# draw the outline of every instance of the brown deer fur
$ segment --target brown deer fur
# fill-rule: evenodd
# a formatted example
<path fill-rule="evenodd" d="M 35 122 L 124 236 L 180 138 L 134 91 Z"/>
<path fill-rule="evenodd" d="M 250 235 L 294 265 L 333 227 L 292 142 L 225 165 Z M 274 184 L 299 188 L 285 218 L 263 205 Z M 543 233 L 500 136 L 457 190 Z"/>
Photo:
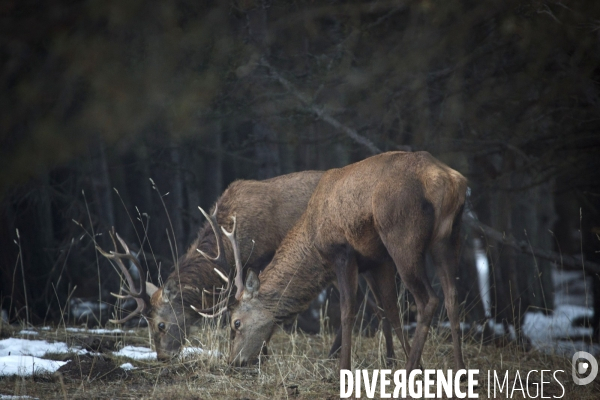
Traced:
<path fill-rule="evenodd" d="M 351 336 L 355 313 L 357 273 L 367 272 L 371 275 L 373 289 L 386 315 L 408 354 L 407 369 L 412 370 L 418 366 L 430 324 L 438 302 L 427 277 L 424 262 L 426 250 L 431 252 L 445 295 L 445 304 L 451 324 L 456 369 L 464 368 L 459 333 L 459 320 L 455 284 L 460 224 L 467 184 L 464 177 L 425 152 L 388 152 L 342 168 L 327 171 L 321 179 L 309 203 L 306 211 L 284 239 L 271 262 L 259 276 L 249 273 L 239 302 L 231 312 L 231 327 L 235 334 L 231 346 L 230 363 L 241 364 L 255 361 L 262 347 L 270 338 L 277 323 L 288 319 L 304 309 L 323 287 L 337 278 L 342 314 L 342 344 L 340 358 L 340 369 L 351 369 Z M 411 349 L 406 342 L 399 320 L 395 282 L 396 270 L 416 301 L 419 320 Z"/>
<path fill-rule="evenodd" d="M 236 235 L 244 264 L 249 268 L 256 271 L 262 270 L 268 263 L 288 231 L 302 214 L 322 174 L 320 171 L 309 171 L 285 175 L 263 181 L 243 180 L 233 182 L 217 201 L 217 222 L 228 229 L 233 229 L 231 216 L 237 215 Z M 200 316 L 190 308 L 190 304 L 199 308 L 211 307 L 216 299 L 204 292 L 204 288 L 209 290 L 223 286 L 223 281 L 213 270 L 218 266 L 204 257 L 195 249 L 199 249 L 212 256 L 216 254 L 216 237 L 207 221 L 200 230 L 198 236 L 160 289 L 155 288 L 147 290 L 151 296 L 150 303 L 144 308 L 144 313 L 149 323 L 159 360 L 169 360 L 179 352 L 184 342 L 190 326 L 199 320 Z M 228 241 L 224 241 L 225 255 L 229 265 L 233 265 L 234 260 L 232 247 Z M 228 276 L 231 271 L 220 268 L 224 275 Z"/>

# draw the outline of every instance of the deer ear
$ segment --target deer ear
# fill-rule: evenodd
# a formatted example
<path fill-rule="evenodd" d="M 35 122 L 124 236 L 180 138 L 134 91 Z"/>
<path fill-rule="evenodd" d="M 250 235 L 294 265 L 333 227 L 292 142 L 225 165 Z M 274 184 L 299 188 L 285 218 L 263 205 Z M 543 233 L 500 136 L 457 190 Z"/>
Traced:
<path fill-rule="evenodd" d="M 250 298 L 255 295 L 254 294 L 258 292 L 260 284 L 259 278 L 253 270 L 250 270 L 247 277 L 244 290 L 244 297 Z"/>
<path fill-rule="evenodd" d="M 159 288 L 150 282 L 148 281 L 146 281 L 146 292 L 150 298 L 151 297 L 154 296 L 153 295 Z"/>

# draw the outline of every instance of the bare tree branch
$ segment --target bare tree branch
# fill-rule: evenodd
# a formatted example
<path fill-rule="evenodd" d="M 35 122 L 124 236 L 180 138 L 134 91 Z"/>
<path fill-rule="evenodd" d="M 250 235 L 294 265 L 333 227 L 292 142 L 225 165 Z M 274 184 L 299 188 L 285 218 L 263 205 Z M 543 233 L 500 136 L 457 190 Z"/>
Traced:
<path fill-rule="evenodd" d="M 600 274 L 600 265 L 596 263 L 584 260 L 579 257 L 564 254 L 560 254 L 549 250 L 544 250 L 532 247 L 526 241 L 519 241 L 511 235 L 507 235 L 492 228 L 470 217 L 465 214 L 463 221 L 469 226 L 485 235 L 492 240 L 506 245 L 515 248 L 523 253 L 527 253 L 543 259 L 549 260 L 557 264 L 574 268 L 582 268 L 589 273 Z"/>
<path fill-rule="evenodd" d="M 268 69 L 270 74 L 283 86 L 292 94 L 311 112 L 337 129 L 345 133 L 349 137 L 357 143 L 362 145 L 368 148 L 372 154 L 379 154 L 383 152 L 368 139 L 361 135 L 355 130 L 341 123 L 322 108 L 315 105 L 309 97 L 302 93 L 290 82 L 278 73 L 278 71 L 267 62 L 263 57 L 260 62 L 260 64 Z"/>

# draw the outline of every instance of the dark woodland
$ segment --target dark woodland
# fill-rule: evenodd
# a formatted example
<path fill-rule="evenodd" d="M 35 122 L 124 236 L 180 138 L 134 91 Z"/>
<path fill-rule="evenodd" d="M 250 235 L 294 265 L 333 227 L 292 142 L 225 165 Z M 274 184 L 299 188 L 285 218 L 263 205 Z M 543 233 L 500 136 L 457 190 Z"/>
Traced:
<path fill-rule="evenodd" d="M 372 155 L 391 150 L 427 151 L 468 178 L 470 211 L 463 227 L 459 287 L 466 321 L 485 319 L 478 293 L 472 244 L 478 239 L 487 254 L 491 269 L 492 317 L 518 326 L 525 311 L 553 312 L 553 268 L 585 271 L 594 299 L 594 340 L 600 336 L 600 1 L 561 2 L 552 0 L 452 1 L 105 1 L 17 1 L 0 3 L 0 304 L 10 322 L 57 323 L 76 297 L 112 305 L 121 283 L 117 270 L 95 250 L 94 240 L 104 248 L 113 248 L 107 232 L 113 227 L 136 250 L 142 250 L 151 281 L 159 285 L 195 238 L 204 220 L 197 207 L 210 208 L 229 183 L 239 179 L 262 179 L 297 171 L 342 167 Z M 95 322 L 102 324 L 111 317 L 108 306 Z"/>

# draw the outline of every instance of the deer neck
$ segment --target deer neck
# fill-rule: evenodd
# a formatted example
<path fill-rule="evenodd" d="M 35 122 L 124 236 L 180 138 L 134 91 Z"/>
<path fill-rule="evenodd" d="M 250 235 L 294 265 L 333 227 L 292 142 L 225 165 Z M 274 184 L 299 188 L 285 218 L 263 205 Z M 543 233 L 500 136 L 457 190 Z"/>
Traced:
<path fill-rule="evenodd" d="M 260 275 L 261 285 L 259 291 L 259 299 L 266 309 L 271 312 L 277 322 L 285 322 L 306 309 L 313 299 L 332 281 L 335 276 L 334 272 L 323 261 L 310 235 L 304 230 L 293 230 L 286 238 L 275 255 L 272 261 Z"/>
<path fill-rule="evenodd" d="M 214 255 L 217 249 L 216 240 L 210 228 L 202 230 L 198 238 L 194 241 L 185 255 L 178 261 L 177 266 L 170 274 L 164 285 L 168 287 L 172 297 L 179 300 L 183 308 L 188 311 L 190 305 L 203 308 L 212 306 L 214 298 L 212 296 L 204 294 L 204 289 L 211 290 L 222 286 L 223 282 L 214 271 L 217 265 L 205 259 L 196 249 L 198 249 L 210 255 Z M 228 276 L 230 271 L 227 270 L 222 273 Z M 198 316 L 194 311 L 193 315 Z M 228 251 L 227 248 L 222 251 Z"/>

